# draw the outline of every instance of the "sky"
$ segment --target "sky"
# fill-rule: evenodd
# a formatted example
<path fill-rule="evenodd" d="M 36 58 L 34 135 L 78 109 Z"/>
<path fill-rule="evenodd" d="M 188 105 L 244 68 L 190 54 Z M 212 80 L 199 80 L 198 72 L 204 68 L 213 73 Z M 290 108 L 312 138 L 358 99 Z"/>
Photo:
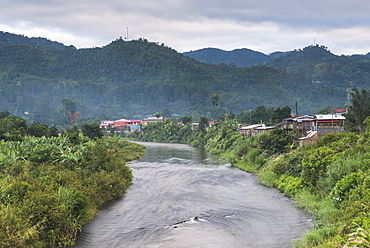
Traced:
<path fill-rule="evenodd" d="M 297 0 L 189 0 L 32 0 L 1 0 L 0 17 L 0 31 L 24 35 L 30 37 L 41 37 L 60 42 L 66 45 L 73 45 L 78 48 L 87 48 L 104 46 L 121 37 L 129 40 L 142 38 L 168 46 L 179 52 L 185 52 L 210 47 L 228 50 L 247 48 L 267 54 L 277 51 L 289 51 L 302 48 L 314 44 L 324 45 L 333 53 L 338 55 L 367 54 L 370 50 L 370 0 L 313 0 L 309 1 Z"/>

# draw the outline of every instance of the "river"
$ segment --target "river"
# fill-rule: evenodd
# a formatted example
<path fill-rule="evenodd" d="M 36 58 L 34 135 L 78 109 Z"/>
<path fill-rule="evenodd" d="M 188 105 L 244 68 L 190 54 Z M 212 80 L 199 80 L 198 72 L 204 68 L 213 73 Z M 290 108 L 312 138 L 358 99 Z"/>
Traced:
<path fill-rule="evenodd" d="M 293 202 L 273 188 L 269 188 L 259 185 L 254 174 L 246 173 L 214 157 L 208 156 L 202 149 L 180 144 L 140 143 L 147 147 L 146 155 L 137 161 L 129 163 L 134 175 L 133 182 L 124 197 L 105 206 L 98 214 L 94 220 L 83 228 L 76 241 L 76 248 L 98 247 L 105 248 L 174 248 L 203 247 L 207 248 L 284 247 L 292 247 L 292 242 L 301 236 L 304 231 L 312 227 L 312 218 L 303 211 L 295 207 Z"/>

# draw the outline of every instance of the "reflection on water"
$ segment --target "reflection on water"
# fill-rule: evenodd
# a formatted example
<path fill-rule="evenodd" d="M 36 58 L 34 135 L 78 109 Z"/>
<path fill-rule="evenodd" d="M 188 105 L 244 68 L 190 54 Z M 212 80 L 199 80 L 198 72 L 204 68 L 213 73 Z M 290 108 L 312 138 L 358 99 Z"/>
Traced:
<path fill-rule="evenodd" d="M 204 150 L 181 144 L 142 143 L 147 146 L 146 155 L 139 160 L 129 164 L 133 172 L 134 178 L 133 183 L 123 198 L 106 206 L 99 214 L 92 223 L 86 226 L 78 237 L 75 247 L 291 247 L 291 241 L 298 238 L 302 232 L 311 227 L 310 217 L 294 206 L 291 201 L 276 190 L 259 185 L 253 175 L 241 171 L 227 164 L 216 157 L 209 157 Z"/>

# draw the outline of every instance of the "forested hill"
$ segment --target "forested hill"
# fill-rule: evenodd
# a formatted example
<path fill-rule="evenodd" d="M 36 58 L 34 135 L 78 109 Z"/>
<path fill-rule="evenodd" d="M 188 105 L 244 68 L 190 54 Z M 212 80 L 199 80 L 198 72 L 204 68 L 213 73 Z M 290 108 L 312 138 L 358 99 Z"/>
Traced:
<path fill-rule="evenodd" d="M 276 55 L 280 55 L 283 53 L 275 53 L 271 56 L 259 52 L 244 48 L 245 49 L 236 49 L 232 51 L 227 51 L 215 48 L 205 48 L 203 49 L 197 50 L 183 53 L 184 55 L 195 59 L 201 62 L 215 64 L 222 64 L 222 63 L 230 65 L 234 65 L 237 67 L 244 67 L 252 65 L 261 65 L 273 60 L 276 58 Z"/>
<path fill-rule="evenodd" d="M 335 84 L 329 85 L 315 84 L 301 73 L 290 73 L 284 68 L 274 68 L 266 66 L 253 66 L 241 68 L 225 65 L 216 65 L 201 63 L 183 55 L 168 47 L 142 39 L 127 41 L 118 39 L 103 47 L 86 49 L 77 49 L 71 46 L 60 49 L 50 49 L 32 45 L 11 44 L 0 46 L 0 110 L 7 110 L 13 114 L 28 118 L 31 121 L 52 122 L 60 117 L 62 108 L 61 99 L 68 98 L 75 102 L 81 117 L 105 116 L 103 117 L 129 118 L 135 115 L 150 115 L 168 108 L 172 114 L 191 115 L 198 118 L 200 114 L 209 115 L 216 111 L 211 102 L 211 96 L 216 93 L 220 98 L 218 110 L 223 109 L 233 110 L 234 112 L 247 111 L 261 105 L 268 107 L 282 107 L 287 105 L 294 109 L 295 102 L 298 102 L 300 113 L 312 114 L 315 109 L 330 105 L 340 106 L 346 102 L 345 88 L 335 88 Z M 22 116 L 26 112 L 27 116 Z"/>
<path fill-rule="evenodd" d="M 269 66 L 282 68 L 286 68 L 289 72 L 302 73 L 309 79 L 318 83 L 329 84 L 336 85 L 333 87 L 345 87 L 351 81 L 355 87 L 369 89 L 370 85 L 370 59 L 367 55 L 337 56 L 330 52 L 327 47 L 317 45 L 315 46 L 310 46 L 286 54 L 267 64 Z"/>
<path fill-rule="evenodd" d="M 288 72 L 303 74 L 307 79 L 319 84 L 330 84 L 334 87 L 346 87 L 349 82 L 353 82 L 356 87 L 368 89 L 370 82 L 370 53 L 363 55 L 341 56 L 335 55 L 325 46 L 317 44 L 313 46 L 308 46 L 302 49 L 297 49 L 287 52 L 276 52 L 269 55 L 247 49 L 238 49 L 231 51 L 226 51 L 214 48 L 208 48 L 182 53 L 185 55 L 193 58 L 201 62 L 213 64 L 226 64 L 238 67 L 243 67 L 253 65 L 260 65 L 262 64 L 276 68 L 286 68 Z"/>
<path fill-rule="evenodd" d="M 32 37 L 34 38 L 30 38 L 23 35 L 19 35 L 13 34 L 6 32 L 0 31 L 0 46 L 2 46 L 10 44 L 25 44 L 42 47 L 44 48 L 59 49 L 63 49 L 65 46 L 61 43 L 53 41 L 47 40 L 49 39 L 38 37 L 39 38 Z"/>

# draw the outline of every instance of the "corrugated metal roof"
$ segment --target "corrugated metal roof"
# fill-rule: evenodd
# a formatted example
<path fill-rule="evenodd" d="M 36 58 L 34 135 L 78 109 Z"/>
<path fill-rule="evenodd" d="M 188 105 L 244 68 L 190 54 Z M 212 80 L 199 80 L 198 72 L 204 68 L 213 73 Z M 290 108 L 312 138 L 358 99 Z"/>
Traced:
<path fill-rule="evenodd" d="M 316 131 L 311 131 L 313 130 L 309 131 L 307 136 L 299 138 L 299 140 L 302 140 L 311 138 L 318 132 Z"/>
<path fill-rule="evenodd" d="M 239 128 L 240 130 L 244 130 L 255 129 L 255 128 L 265 126 L 262 124 L 253 124 L 255 125 L 244 126 Z"/>
<path fill-rule="evenodd" d="M 347 119 L 343 116 L 341 115 L 337 115 L 328 114 L 324 115 L 316 115 L 316 117 L 318 121 L 325 120 L 343 120 Z"/>

